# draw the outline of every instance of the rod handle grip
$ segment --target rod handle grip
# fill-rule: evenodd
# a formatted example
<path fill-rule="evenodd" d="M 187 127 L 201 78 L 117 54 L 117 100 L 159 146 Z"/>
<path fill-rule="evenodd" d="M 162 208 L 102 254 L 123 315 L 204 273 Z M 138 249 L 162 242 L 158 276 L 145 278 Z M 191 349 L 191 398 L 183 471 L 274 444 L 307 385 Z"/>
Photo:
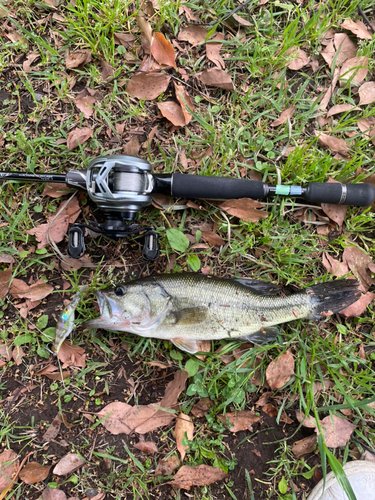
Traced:
<path fill-rule="evenodd" d="M 375 186 L 368 183 L 349 184 L 333 183 L 309 183 L 304 193 L 303 198 L 310 203 L 318 203 L 339 204 L 356 206 L 361 207 L 368 207 L 375 201 Z"/>

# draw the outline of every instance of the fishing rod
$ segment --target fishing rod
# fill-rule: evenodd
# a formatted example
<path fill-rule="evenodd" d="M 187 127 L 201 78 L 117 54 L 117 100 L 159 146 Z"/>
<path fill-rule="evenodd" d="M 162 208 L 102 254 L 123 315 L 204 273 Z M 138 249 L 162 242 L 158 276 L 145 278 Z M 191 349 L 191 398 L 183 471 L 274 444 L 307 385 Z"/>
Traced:
<path fill-rule="evenodd" d="M 308 183 L 306 187 L 281 185 L 271 186 L 260 181 L 175 173 L 171 174 L 152 174 L 151 165 L 148 161 L 130 155 L 109 155 L 93 159 L 89 164 L 87 170 L 71 170 L 64 174 L 0 172 L 0 180 L 48 182 L 65 184 L 69 187 L 86 190 L 89 196 L 102 212 L 104 221 L 100 223 L 94 222 L 90 224 L 74 224 L 69 230 L 68 255 L 73 258 L 80 258 L 85 254 L 84 234 L 82 229 L 87 228 L 113 239 L 120 238 L 143 232 L 145 240 L 142 254 L 146 260 L 156 260 L 159 254 L 157 233 L 150 227 L 141 227 L 134 222 L 139 211 L 143 208 L 151 204 L 152 195 L 158 193 L 180 198 L 186 198 L 220 200 L 245 198 L 258 199 L 279 195 L 302 199 L 309 203 L 322 203 L 351 205 L 361 207 L 369 207 L 375 201 L 375 187 L 368 183 L 349 184 L 333 183 Z"/>

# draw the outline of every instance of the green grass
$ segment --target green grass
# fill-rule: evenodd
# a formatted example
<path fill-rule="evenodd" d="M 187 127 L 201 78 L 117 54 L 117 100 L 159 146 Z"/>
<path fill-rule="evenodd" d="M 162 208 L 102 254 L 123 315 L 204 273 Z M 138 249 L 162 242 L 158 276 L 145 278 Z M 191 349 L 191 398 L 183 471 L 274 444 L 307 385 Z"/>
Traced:
<path fill-rule="evenodd" d="M 0 151 L 1 170 L 65 172 L 74 168 L 85 168 L 91 159 L 107 152 L 121 154 L 123 142 L 111 142 L 109 136 L 118 137 L 114 124 L 126 122 L 125 133 L 142 127 L 145 137 L 156 123 L 160 124 L 151 148 L 141 148 L 140 156 L 149 160 L 157 172 L 184 172 L 180 159 L 182 150 L 188 159 L 202 158 L 194 174 L 240 177 L 242 169 L 258 171 L 265 182 L 275 185 L 279 171 L 284 184 L 299 184 L 350 179 L 363 168 L 357 179 L 362 182 L 373 169 L 374 148 L 355 125 L 360 117 L 375 117 L 374 105 L 334 116 L 322 131 L 349 141 L 350 160 L 338 160 L 318 143 L 313 131 L 318 128 L 319 102 L 334 73 L 323 63 L 314 74 L 306 68 L 296 72 L 287 69 L 289 48 L 300 46 L 309 56 L 318 57 L 324 32 L 331 27 L 338 29 L 344 18 L 357 19 L 357 1 L 308 2 L 304 7 L 288 2 L 270 2 L 261 9 L 255 0 L 238 14 L 253 24 L 243 37 L 228 19 L 215 28 L 227 35 L 221 53 L 237 89 L 232 92 L 202 86 L 194 75 L 208 67 L 203 45 L 193 49 L 179 41 L 185 49 L 177 63 L 191 75 L 186 87 L 196 106 L 191 125 L 172 133 L 159 118 L 155 102 L 174 98 L 170 89 L 156 100 L 143 102 L 129 97 L 120 81 L 130 79 L 137 66 L 124 56 L 142 62 L 141 52 L 114 45 L 113 33 L 133 33 L 140 45 L 140 33 L 135 17 L 141 5 L 125 0 L 76 0 L 75 4 L 61 3 L 56 11 L 65 18 L 65 22 L 38 22 L 55 10 L 33 1 L 7 4 L 9 25 L 26 39 L 15 43 L 0 35 L 1 90 L 8 94 L 0 109 L 0 140 L 6 140 Z M 279 407 L 292 415 L 295 409 L 321 417 L 331 414 L 342 416 L 341 410 L 351 409 L 358 450 L 375 447 L 373 398 L 375 349 L 373 302 L 361 317 L 350 320 L 334 317 L 322 325 L 297 321 L 283 326 L 275 344 L 255 347 L 225 366 L 214 351 L 202 362 L 175 349 L 167 342 L 121 334 L 129 349 L 120 353 L 133 363 L 133 377 L 143 383 L 155 375 L 148 363 L 154 359 L 171 363 L 174 368 L 195 367 L 180 408 L 187 413 L 200 397 L 210 397 L 214 404 L 192 442 L 186 461 L 188 465 L 210 464 L 235 472 L 238 465 L 219 437 L 227 430 L 216 417 L 226 411 L 248 408 L 247 400 L 256 401 L 260 390 L 250 382 L 258 356 L 263 381 L 269 361 L 291 347 L 295 360 L 295 377 L 276 394 L 283 400 Z M 304 224 L 294 216 L 297 205 L 289 200 L 272 199 L 267 201 L 268 218 L 251 224 L 223 214 L 215 204 L 201 202 L 204 208 L 161 212 L 150 206 L 139 215 L 140 223 L 154 226 L 160 236 L 162 267 L 175 252 L 165 234 L 172 226 L 200 241 L 199 231 L 204 221 L 216 222 L 218 232 L 228 243 L 219 251 L 187 249 L 178 253 L 173 272 L 190 271 L 209 265 L 216 276 L 231 277 L 245 275 L 282 284 L 293 284 L 302 287 L 332 279 L 321 264 L 323 250 L 340 257 L 349 237 L 374 259 L 374 212 L 350 207 L 345 222 L 346 230 L 331 239 L 317 235 L 315 224 Z M 100 265 L 104 246 L 111 257 L 119 245 L 102 238 L 88 243 L 88 252 L 98 264 L 98 269 L 73 272 L 53 271 L 56 258 L 51 249 L 35 252 L 35 240 L 25 232 L 55 212 L 61 201 L 42 197 L 41 185 L 4 182 L 0 194 L 0 252 L 14 256 L 13 277 L 27 280 L 31 275 L 48 280 L 66 279 L 75 292 L 82 279 L 90 281 L 90 292 L 78 309 L 75 342 L 85 347 L 90 357 L 87 367 L 62 383 L 49 381 L 42 398 L 52 397 L 63 412 L 76 397 L 89 402 L 91 412 L 100 409 L 105 396 L 95 396 L 111 378 L 106 366 L 120 355 L 110 341 L 115 336 L 101 331 L 85 335 L 79 325 L 94 315 L 94 290 L 156 270 L 157 264 L 134 262 L 142 247 L 136 238 L 131 246 L 123 245 L 121 253 L 127 267 L 120 271 Z M 153 477 L 157 458 L 140 460 L 125 443 L 120 449 L 109 445 L 93 452 L 90 461 L 92 467 L 104 457 L 112 459 L 111 469 L 95 486 L 117 500 L 126 495 L 144 499 L 165 480 Z M 54 325 L 48 297 L 25 321 L 16 313 L 11 295 L 0 301 L 1 339 L 22 344 L 26 354 L 22 367 L 25 380 L 31 376 L 28 368 L 48 358 L 52 331 L 39 318 L 46 314 Z M 282 441 L 264 479 L 271 484 L 262 498 L 299 499 L 290 488 L 284 493 L 285 483 L 308 477 L 312 468 L 305 459 L 295 459 L 291 452 L 292 437 Z M 0 405 L 0 445 L 21 450 L 31 443 L 35 425 L 19 428 L 16 415 Z M 172 42 L 185 20 L 178 12 L 182 2 L 162 0 L 160 10 L 148 19 L 155 32 L 161 30 Z M 191 0 L 187 4 L 203 23 L 216 22 L 237 6 L 237 2 L 216 0 L 210 3 Z M 344 483 L 341 465 L 354 456 L 353 447 L 330 451 L 320 439 L 319 448 L 323 473 L 327 464 Z M 99 90 L 102 96 L 91 119 L 85 121 L 74 106 L 75 95 L 85 86 Z M 94 130 L 93 139 L 69 153 L 64 142 L 72 129 L 90 125 Z M 91 49 L 93 61 L 81 68 L 65 71 L 66 50 Z M 81 497 L 90 485 L 90 471 L 77 471 L 69 483 L 73 493 Z M 39 53 L 35 71 L 25 72 L 13 64 L 15 58 L 32 51 Z M 338 88 L 330 104 L 355 103 L 356 89 L 347 84 Z M 368 82 L 374 79 L 374 40 L 361 40 L 358 54 L 369 56 Z M 103 58 L 113 66 L 117 79 L 107 84 L 100 80 L 100 63 Z M 297 107 L 290 123 L 273 128 L 269 125 L 289 106 Z M 169 429 L 157 435 L 164 451 L 173 454 L 173 430 Z M 312 384 L 330 379 L 336 386 L 314 396 Z M 3 399 L 7 396 L 7 371 L 16 367 L 0 368 L 0 393 Z M 84 434 L 78 450 L 87 458 L 92 446 L 92 438 Z M 243 481 L 250 498 L 254 498 L 255 479 L 248 474 Z M 211 487 L 196 489 L 197 498 L 212 500 Z M 214 345 L 230 352 L 240 344 L 221 341 Z M 225 485 L 227 498 L 236 498 L 232 482 Z M 366 346 L 366 360 L 358 358 L 359 343 Z M 25 496 L 23 484 L 13 491 L 17 499 Z M 286 158 L 281 155 L 288 145 L 296 149 Z M 204 158 L 204 153 L 211 144 L 214 152 Z M 77 87 L 70 88 L 71 77 L 76 78 Z M 361 3 L 362 8 L 371 7 L 370 1 Z M 41 102 L 35 95 L 43 93 Z"/>

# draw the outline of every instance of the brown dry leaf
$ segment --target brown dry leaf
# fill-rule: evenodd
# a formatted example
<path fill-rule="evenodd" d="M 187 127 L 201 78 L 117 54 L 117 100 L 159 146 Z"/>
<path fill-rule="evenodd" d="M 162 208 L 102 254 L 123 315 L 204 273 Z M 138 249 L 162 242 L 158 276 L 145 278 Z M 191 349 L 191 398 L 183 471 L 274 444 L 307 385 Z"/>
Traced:
<path fill-rule="evenodd" d="M 164 73 L 150 72 L 152 73 L 142 73 L 134 75 L 129 81 L 127 86 L 125 90 L 132 96 L 144 100 L 152 100 L 158 97 L 161 93 L 165 92 L 169 84 L 171 76 Z"/>
<path fill-rule="evenodd" d="M 280 421 L 285 423 L 288 424 L 292 424 L 294 421 L 287 415 L 285 411 L 282 411 L 280 417 Z"/>
<path fill-rule="evenodd" d="M 263 393 L 255 404 L 258 406 L 264 406 L 268 404 L 273 394 L 272 392 L 268 391 Z"/>
<path fill-rule="evenodd" d="M 60 459 L 56 466 L 55 466 L 53 470 L 53 474 L 60 476 L 66 475 L 71 473 L 81 467 L 86 463 L 78 454 L 74 453 L 69 453 Z"/>
<path fill-rule="evenodd" d="M 231 78 L 229 74 L 227 74 L 224 70 L 217 68 L 211 68 L 206 70 L 205 70 L 197 75 L 198 79 L 205 85 L 210 86 L 221 88 L 227 90 L 234 90 L 235 87 Z"/>
<path fill-rule="evenodd" d="M 70 151 L 81 145 L 87 141 L 87 140 L 93 136 L 93 129 L 89 127 L 86 127 L 82 128 L 76 128 L 69 133 L 68 136 L 67 141 L 67 145 L 68 151 Z"/>
<path fill-rule="evenodd" d="M 158 450 L 158 449 L 154 442 L 150 441 L 141 441 L 133 445 L 134 447 L 135 448 L 149 455 L 154 455 Z"/>
<path fill-rule="evenodd" d="M 49 222 L 39 225 L 32 229 L 27 231 L 28 234 L 35 235 L 36 240 L 39 242 L 38 249 L 43 248 L 49 244 L 47 237 L 48 232 L 50 237 L 55 243 L 61 242 L 64 238 L 68 228 L 69 224 L 74 223 L 78 217 L 81 210 L 79 204 L 78 197 L 76 196 L 68 202 L 62 201 L 57 211 L 58 216 L 53 215 L 49 218 Z"/>
<path fill-rule="evenodd" d="M 89 50 L 77 50 L 79 51 L 72 52 L 68 51 L 66 55 L 65 60 L 66 68 L 68 69 L 72 69 L 88 63 L 91 62 L 91 56 L 92 52 Z"/>
<path fill-rule="evenodd" d="M 136 19 L 139 26 L 140 26 L 141 30 L 145 37 L 147 41 L 149 48 L 151 47 L 152 43 L 152 29 L 150 25 L 147 20 L 143 17 L 139 15 L 136 15 Z"/>
<path fill-rule="evenodd" d="M 309 428 L 314 428 L 314 430 L 317 426 L 317 424 L 315 418 L 313 417 L 306 416 L 305 414 L 300 412 L 301 411 L 296 411 L 296 417 L 298 421 L 298 422 L 302 423 L 303 426 Z"/>
<path fill-rule="evenodd" d="M 131 137 L 131 138 L 125 145 L 123 149 L 124 154 L 128 155 L 137 156 L 141 147 L 137 136 L 135 135 Z"/>
<path fill-rule="evenodd" d="M 12 359 L 12 351 L 11 347 L 3 344 L 0 344 L 0 367 L 4 366 L 9 361 Z"/>
<path fill-rule="evenodd" d="M 227 419 L 229 419 L 230 423 L 227 428 L 232 432 L 237 432 L 245 430 L 253 431 L 252 424 L 256 423 L 262 418 L 257 416 L 254 412 L 246 410 L 239 410 L 241 411 L 227 413 L 224 415 L 219 415 L 218 417 L 220 421 L 227 425 Z"/>
<path fill-rule="evenodd" d="M 310 59 L 304 51 L 298 47 L 292 47 L 292 48 L 287 51 L 286 50 L 286 55 L 290 55 L 294 57 L 293 58 L 288 64 L 288 68 L 292 70 L 298 70 L 309 64 L 310 60 Z"/>
<path fill-rule="evenodd" d="M 294 455 L 298 458 L 300 458 L 314 451 L 315 447 L 317 444 L 317 438 L 316 434 L 312 434 L 312 435 L 295 442 L 292 446 L 292 451 Z"/>
<path fill-rule="evenodd" d="M 17 457 L 18 456 L 13 450 L 8 449 L 0 453 L 0 493 L 13 483 L 13 481 L 16 481 L 16 476 L 19 466 L 19 461 Z"/>
<path fill-rule="evenodd" d="M 8 254 L 0 253 L 0 263 L 5 263 L 12 264 L 16 261 L 15 260 L 12 256 Z"/>
<path fill-rule="evenodd" d="M 111 413 L 112 414 L 101 423 L 107 430 L 113 434 L 117 434 L 124 433 L 128 434 L 135 432 L 142 434 L 152 431 L 160 427 L 170 424 L 175 417 L 173 413 L 165 412 L 162 408 L 167 410 L 174 409 L 177 405 L 178 398 L 180 394 L 184 389 L 188 375 L 186 371 L 180 371 L 175 374 L 174 380 L 169 383 L 166 388 L 164 398 L 156 404 L 150 404 L 146 406 L 131 406 L 126 403 L 115 402 L 108 405 L 100 411 L 97 415 L 103 417 Z"/>
<path fill-rule="evenodd" d="M 43 434 L 42 439 L 43 443 L 48 442 L 57 437 L 60 431 L 62 420 L 60 413 L 59 412 L 53 420 L 51 424 L 47 429 L 45 433 Z"/>
<path fill-rule="evenodd" d="M 221 207 L 219 208 L 232 215 L 246 221 L 256 222 L 263 218 L 268 218 L 268 212 L 258 210 L 256 209 L 264 206 L 257 201 L 247 198 L 242 198 L 240 199 L 233 199 L 227 200 L 219 206 Z"/>
<path fill-rule="evenodd" d="M 41 500 L 67 500 L 66 494 L 61 490 L 48 487 L 44 489 L 42 493 Z"/>
<path fill-rule="evenodd" d="M 114 33 L 114 39 L 115 43 L 124 46 L 124 47 L 129 49 L 133 46 L 136 39 L 135 35 L 130 34 L 120 33 Z"/>
<path fill-rule="evenodd" d="M 272 390 L 276 389 L 281 388 L 289 381 L 294 374 L 294 359 L 292 353 L 289 348 L 285 353 L 281 354 L 278 358 L 272 361 L 268 366 L 266 372 L 266 379 L 269 385 Z"/>
<path fill-rule="evenodd" d="M 154 33 L 152 40 L 151 47 L 151 53 L 155 59 L 158 63 L 173 67 L 173 68 L 177 69 L 175 61 L 175 54 L 174 49 L 172 45 L 165 37 L 162 33 Z"/>
<path fill-rule="evenodd" d="M 67 341 L 64 341 L 61 346 L 58 352 L 57 357 L 63 364 L 62 368 L 71 367 L 69 366 L 80 367 L 86 367 L 86 355 L 84 349 L 81 347 L 73 344 Z"/>
<path fill-rule="evenodd" d="M 211 246 L 221 246 L 225 244 L 225 242 L 222 238 L 222 237 L 217 234 L 213 232 L 207 231 L 202 231 L 202 239 L 206 242 Z"/>
<path fill-rule="evenodd" d="M 334 415 L 330 415 L 326 417 L 321 421 L 322 434 L 324 435 L 325 444 L 330 448 L 345 447 L 353 432 L 357 426 L 352 424 L 348 420 L 338 417 Z M 315 432 L 319 432 L 316 427 Z"/>
<path fill-rule="evenodd" d="M 101 81 L 106 81 L 110 78 L 113 78 L 115 74 L 115 70 L 114 69 L 109 63 L 104 60 L 102 60 L 101 63 Z"/>
<path fill-rule="evenodd" d="M 46 283 L 36 283 L 32 285 L 31 285 L 27 291 L 22 293 L 18 293 L 18 298 L 24 298 L 29 299 L 32 301 L 37 301 L 41 300 L 46 297 L 54 290 L 53 286 Z"/>
<path fill-rule="evenodd" d="M 346 205 L 331 204 L 325 203 L 321 203 L 321 207 L 325 214 L 333 221 L 337 223 L 340 229 L 341 229 L 347 212 L 348 206 Z M 328 183 L 340 183 L 332 178 L 328 178 Z"/>
<path fill-rule="evenodd" d="M 186 450 L 190 447 L 188 445 L 184 446 L 182 442 L 185 437 L 189 440 L 193 440 L 194 430 L 194 425 L 191 421 L 190 417 L 184 413 L 180 413 L 177 418 L 174 432 L 175 440 L 176 438 L 177 450 L 179 451 L 182 463 L 184 459 L 186 454 Z"/>
<path fill-rule="evenodd" d="M 174 477 L 172 481 L 166 483 L 178 488 L 190 490 L 191 486 L 205 486 L 224 479 L 228 476 L 222 469 L 206 465 L 194 466 L 185 466 L 187 465 L 181 467 Z"/>
<path fill-rule="evenodd" d="M 345 61 L 342 66 L 340 72 L 340 79 L 343 84 L 350 79 L 352 83 L 356 84 L 362 83 L 365 79 L 367 75 L 368 71 L 368 57 L 364 56 L 358 56 Z"/>
<path fill-rule="evenodd" d="M 281 113 L 280 117 L 270 124 L 271 127 L 276 127 L 283 124 L 287 122 L 287 120 L 291 118 L 293 115 L 295 111 L 295 106 L 292 106 L 288 108 Z"/>
<path fill-rule="evenodd" d="M 341 153 L 345 155 L 349 152 L 348 147 L 345 140 L 330 136 L 321 132 L 315 130 L 314 132 L 315 134 L 318 138 L 319 143 L 326 147 L 327 147 L 333 152 L 337 153 L 337 152 Z"/>
<path fill-rule="evenodd" d="M 271 417 L 275 417 L 278 415 L 278 411 L 276 407 L 272 404 L 271 403 L 267 403 L 262 407 L 262 411 L 269 415 Z"/>
<path fill-rule="evenodd" d="M 225 63 L 223 59 L 220 54 L 221 49 L 223 44 L 219 42 L 224 40 L 224 33 L 217 33 L 214 37 L 210 39 L 210 41 L 206 43 L 206 54 L 207 58 L 212 62 L 220 69 L 225 69 Z"/>
<path fill-rule="evenodd" d="M 357 123 L 357 125 L 361 132 L 363 132 L 368 139 L 371 139 L 372 142 L 375 146 L 375 121 L 372 116 L 367 118 L 364 118 L 360 119 Z M 371 182 L 368 179 L 367 182 Z"/>
<path fill-rule="evenodd" d="M 235 19 L 239 25 L 249 27 L 253 27 L 253 24 L 252 24 L 248 21 L 235 13 L 233 13 L 231 17 L 233 17 L 234 21 Z"/>
<path fill-rule="evenodd" d="M 9 287 L 10 281 L 12 277 L 12 265 L 10 265 L 10 267 L 4 271 L 0 271 L 0 299 L 4 299 L 7 294 L 9 290 Z"/>
<path fill-rule="evenodd" d="M 327 107 L 335 90 L 339 76 L 340 72 L 340 68 L 335 68 L 331 84 L 329 86 L 326 91 L 323 95 L 320 102 L 320 109 L 325 111 Z M 327 124 L 329 122 L 328 118 L 327 120 Z M 325 126 L 323 125 L 318 125 L 321 126 Z"/>
<path fill-rule="evenodd" d="M 162 115 L 170 121 L 173 125 L 182 127 L 186 125 L 184 113 L 182 107 L 178 104 L 172 101 L 166 101 L 157 104 L 158 107 Z"/>
<path fill-rule="evenodd" d="M 58 183 L 46 183 L 43 190 L 42 195 L 49 196 L 52 198 L 58 198 L 74 191 L 72 188 L 70 188 L 64 184 Z"/>
<path fill-rule="evenodd" d="M 375 82 L 371 81 L 365 83 L 360 86 L 359 91 L 360 100 L 359 105 L 366 105 L 374 102 L 375 100 Z"/>
<path fill-rule="evenodd" d="M 371 277 L 371 274 L 367 267 L 372 263 L 372 258 L 368 255 L 361 249 L 355 246 L 349 246 L 345 248 L 342 256 L 343 260 L 347 265 L 360 282 L 360 291 L 367 292 L 370 286 L 375 283 L 375 279 Z"/>
<path fill-rule="evenodd" d="M 346 34 L 342 33 L 336 33 L 333 37 L 328 43 L 325 49 L 321 53 L 321 54 L 331 69 L 335 58 L 335 64 L 337 69 L 344 61 L 355 57 L 358 49 L 358 46 L 354 43 L 351 40 Z"/>
<path fill-rule="evenodd" d="M 202 398 L 192 407 L 191 412 L 195 417 L 201 417 L 205 416 L 213 405 L 213 402 L 208 398 Z"/>
<path fill-rule="evenodd" d="M 12 357 L 17 366 L 19 366 L 21 363 L 22 365 L 22 359 L 25 354 L 21 346 L 15 346 L 15 347 L 12 352 Z"/>
<path fill-rule="evenodd" d="M 93 263 L 93 262 L 90 257 L 85 257 L 85 256 L 78 259 L 76 259 L 70 258 L 65 256 L 65 260 L 60 262 L 61 268 L 66 271 L 75 269 L 77 270 L 83 267 L 97 267 L 97 264 Z"/>
<path fill-rule="evenodd" d="M 34 61 L 40 57 L 39 53 L 33 52 L 32 52 L 28 54 L 26 59 L 23 63 L 23 70 L 26 72 L 31 71 L 31 65 Z"/>
<path fill-rule="evenodd" d="M 340 314 L 346 317 L 354 317 L 359 316 L 364 313 L 367 307 L 371 302 L 375 300 L 375 293 L 367 292 L 360 297 L 360 299 L 346 308 L 340 311 L 339 315 Z"/>
<path fill-rule="evenodd" d="M 36 462 L 31 462 L 26 465 L 22 469 L 19 474 L 19 478 L 26 484 L 34 484 L 45 480 L 48 476 L 51 466 L 45 466 L 41 465 Z"/>
<path fill-rule="evenodd" d="M 18 298 L 18 293 L 23 293 L 29 290 L 29 285 L 22 280 L 15 278 L 17 279 L 13 279 L 10 289 L 10 293 L 12 294 L 14 298 Z"/>
<path fill-rule="evenodd" d="M 205 42 L 208 32 L 206 28 L 202 26 L 187 26 L 189 27 L 182 28 L 179 32 L 177 38 L 181 41 L 185 41 L 189 42 L 193 47 L 201 43 Z"/>
<path fill-rule="evenodd" d="M 79 98 L 79 95 L 75 100 L 75 104 L 77 108 L 81 111 L 86 119 L 90 118 L 93 115 L 94 111 L 94 104 L 99 100 L 95 97 L 90 95 L 86 95 L 84 96 Z"/>
<path fill-rule="evenodd" d="M 363 39 L 372 39 L 372 36 L 367 27 L 363 22 L 359 21 L 354 22 L 353 20 L 347 19 L 340 25 L 340 27 L 348 30 L 355 34 L 358 38 Z"/>
<path fill-rule="evenodd" d="M 179 460 L 177 456 L 173 455 L 166 459 L 162 459 L 158 461 L 157 467 L 155 471 L 155 476 L 159 475 L 166 476 L 170 476 L 179 465 Z"/>
<path fill-rule="evenodd" d="M 323 253 L 322 262 L 323 266 L 326 268 L 329 273 L 337 277 L 340 277 L 347 274 L 349 272 L 349 268 L 347 264 L 338 260 L 333 258 L 330 254 L 329 254 L 325 252 Z"/>
<path fill-rule="evenodd" d="M 350 104 L 344 104 L 340 105 L 336 105 L 331 108 L 328 112 L 326 116 L 327 118 L 335 115 L 341 113 L 346 112 L 352 110 L 359 110 L 361 109 L 357 107 Z"/>
<path fill-rule="evenodd" d="M 185 88 L 181 85 L 177 84 L 174 82 L 176 97 L 180 104 L 184 115 L 185 121 L 185 125 L 186 125 L 191 122 L 192 117 L 187 108 L 188 106 L 192 112 L 193 110 L 194 112 L 194 106 L 192 101 L 188 93 Z"/>
<path fill-rule="evenodd" d="M 60 380 L 60 381 L 69 377 L 70 375 L 70 371 L 64 371 L 60 372 L 59 368 L 56 366 L 51 365 L 47 365 L 46 367 L 36 373 L 36 375 L 44 375 L 48 378 L 52 380 Z"/>

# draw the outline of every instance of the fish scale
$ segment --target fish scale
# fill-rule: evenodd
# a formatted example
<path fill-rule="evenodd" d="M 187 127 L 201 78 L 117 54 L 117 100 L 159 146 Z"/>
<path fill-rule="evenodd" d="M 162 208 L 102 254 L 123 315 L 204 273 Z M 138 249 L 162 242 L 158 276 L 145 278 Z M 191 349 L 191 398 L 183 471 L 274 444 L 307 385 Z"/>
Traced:
<path fill-rule="evenodd" d="M 101 316 L 86 323 L 88 327 L 130 332 L 142 336 L 171 340 L 177 347 L 192 353 L 197 352 L 198 348 L 197 341 L 203 340 L 232 339 L 249 340 L 255 343 L 270 342 L 279 334 L 276 325 L 297 319 L 320 319 L 343 309 L 359 299 L 358 281 L 352 279 L 323 283 L 289 295 L 284 294 L 281 288 L 273 284 L 250 279 L 226 279 L 191 273 L 157 275 L 129 282 L 111 291 L 97 292 L 98 301 Z"/>

